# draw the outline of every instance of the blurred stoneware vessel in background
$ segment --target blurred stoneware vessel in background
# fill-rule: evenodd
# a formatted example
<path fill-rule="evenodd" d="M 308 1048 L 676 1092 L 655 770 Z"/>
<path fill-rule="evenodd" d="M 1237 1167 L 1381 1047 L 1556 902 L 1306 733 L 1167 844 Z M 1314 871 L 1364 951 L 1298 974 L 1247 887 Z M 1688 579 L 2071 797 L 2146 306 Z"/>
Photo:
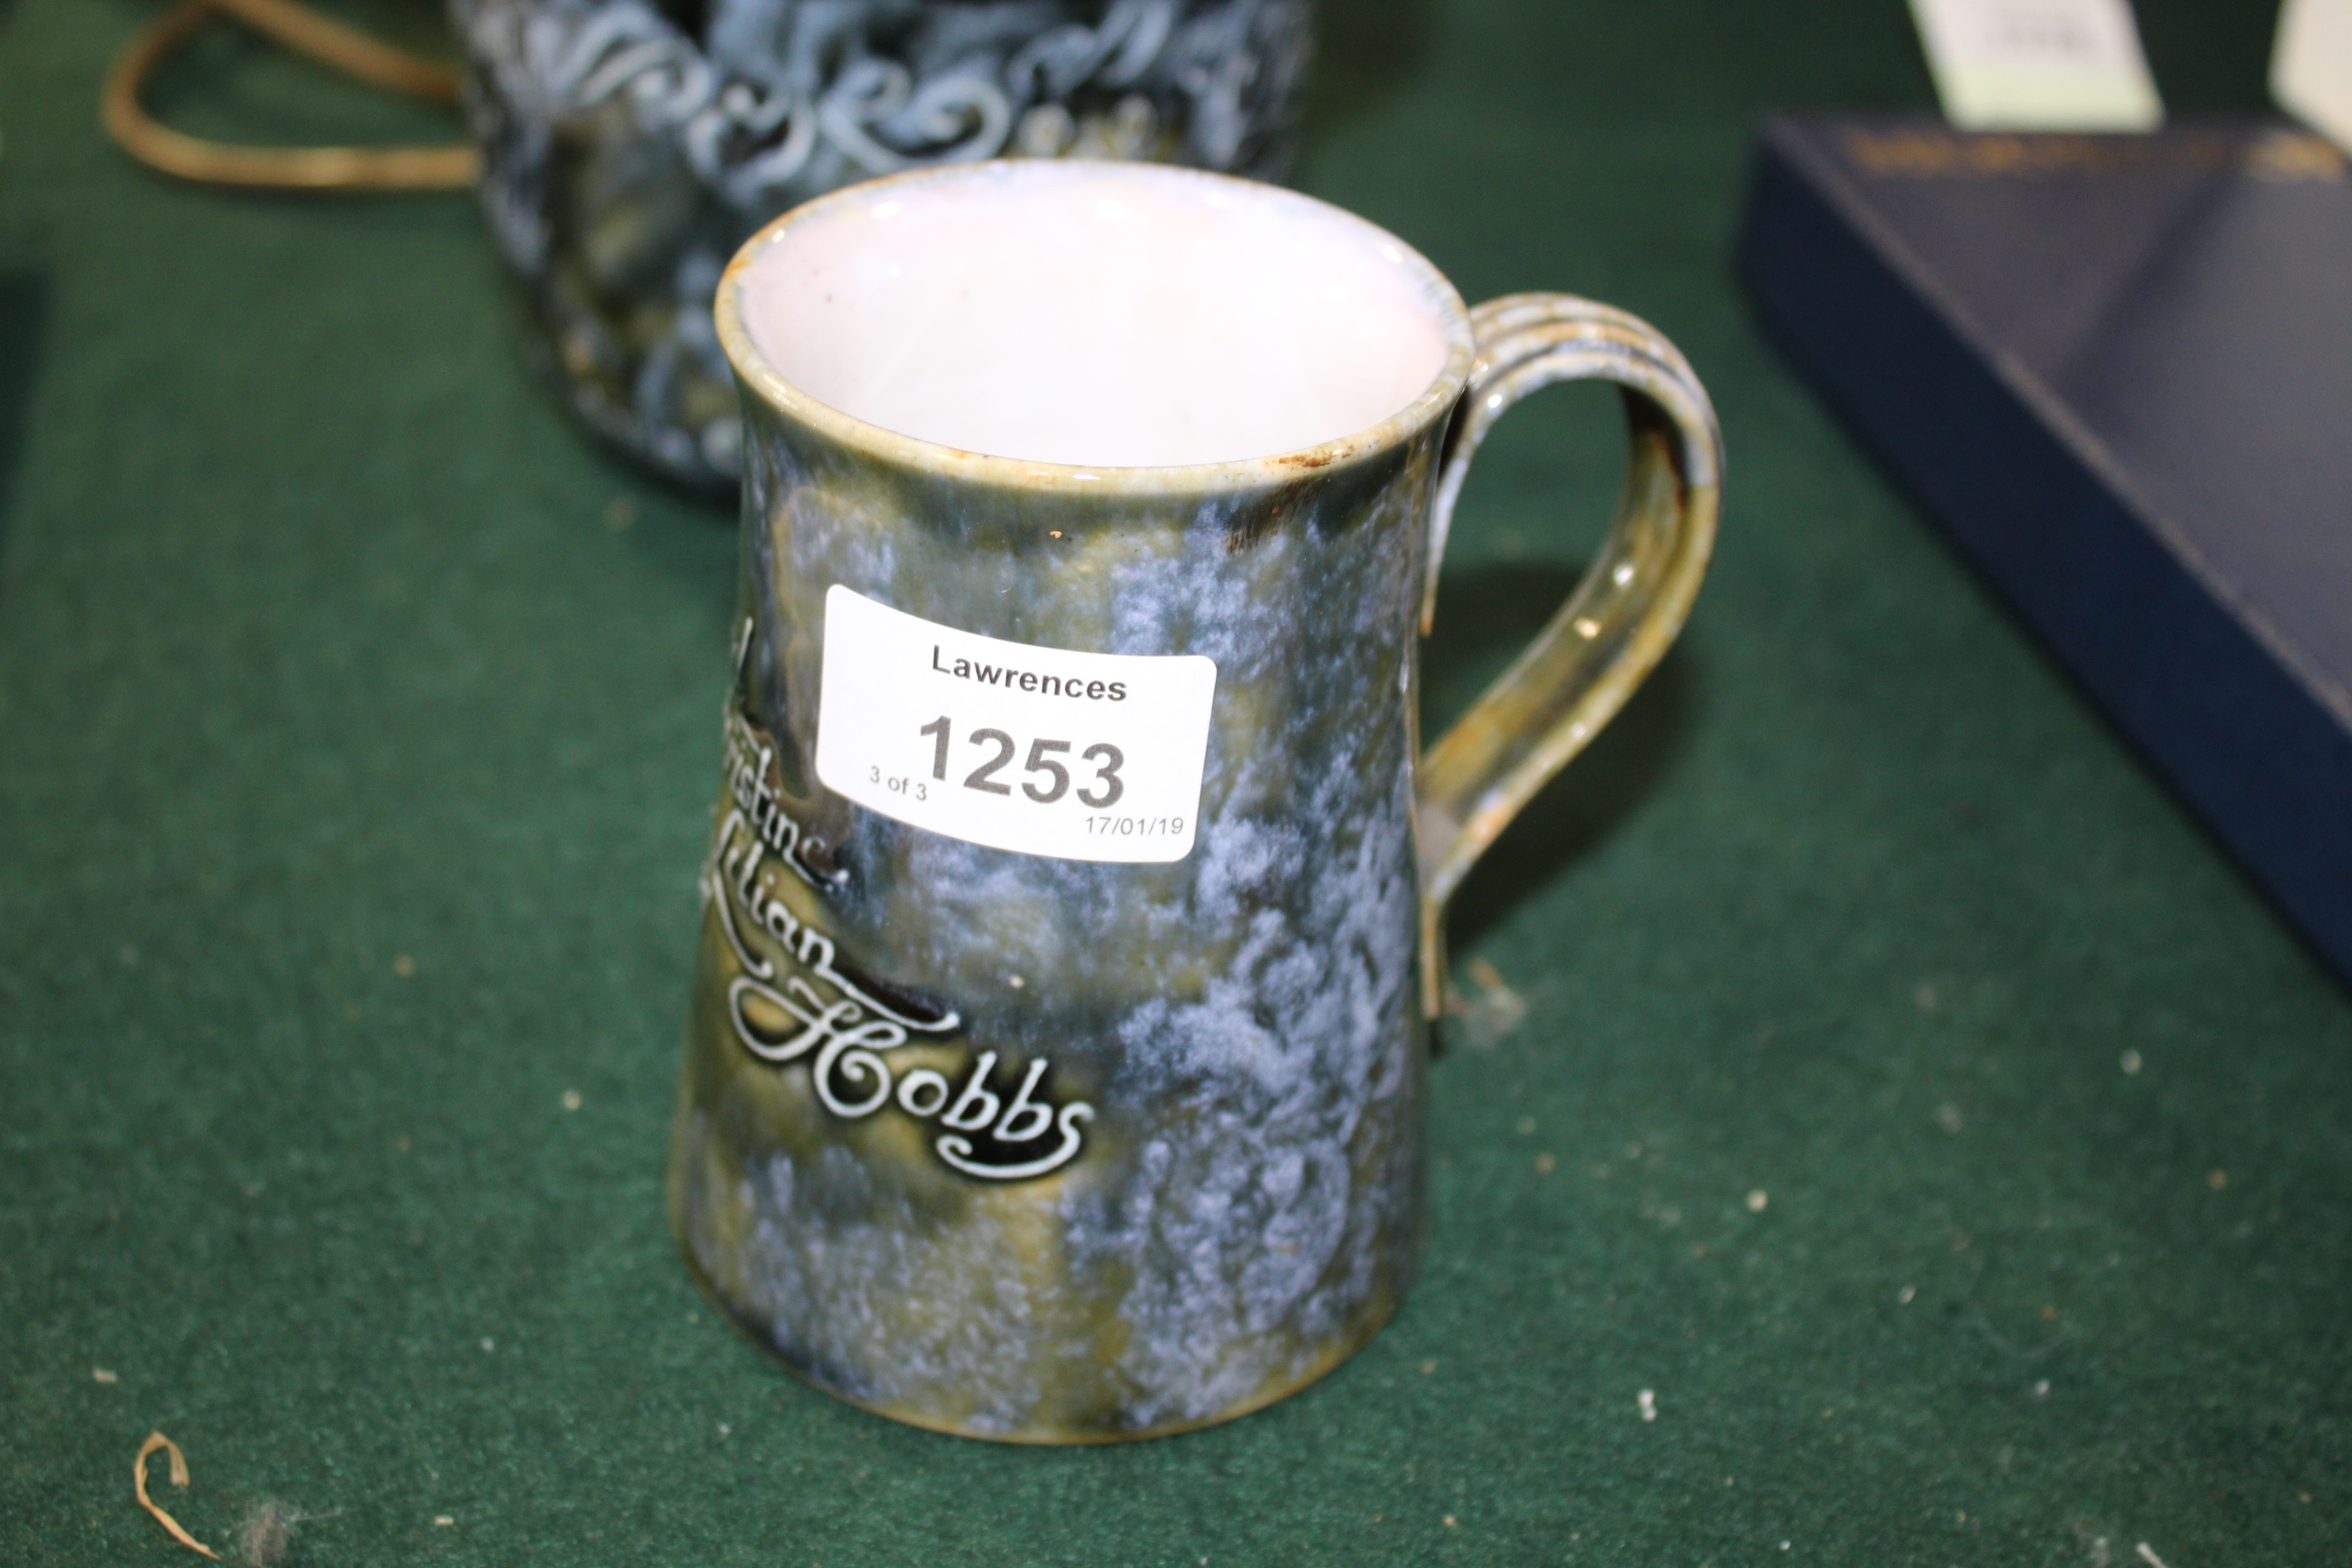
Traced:
<path fill-rule="evenodd" d="M 485 161 L 481 195 L 497 244 L 534 312 L 539 355 L 578 416 L 602 436 L 680 481 L 722 489 L 739 477 L 741 428 L 726 361 L 709 323 L 713 290 L 728 258 L 761 223 L 841 184 L 913 168 L 1006 156 L 1159 160 L 1276 180 L 1286 172 L 1310 49 L 1310 0 L 449 0 L 470 66 L 466 104 Z"/>

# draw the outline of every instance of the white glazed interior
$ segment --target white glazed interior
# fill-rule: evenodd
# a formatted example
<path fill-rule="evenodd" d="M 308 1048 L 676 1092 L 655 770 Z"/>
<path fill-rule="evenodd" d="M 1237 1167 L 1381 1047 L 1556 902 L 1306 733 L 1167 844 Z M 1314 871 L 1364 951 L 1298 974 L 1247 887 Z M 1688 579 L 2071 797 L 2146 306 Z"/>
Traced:
<path fill-rule="evenodd" d="M 1150 166 L 1040 162 L 991 165 L 957 177 L 888 182 L 836 197 L 785 220 L 738 265 L 743 327 L 763 359 L 802 393 L 855 419 L 937 446 L 1034 462 L 1128 468 L 1224 463 L 1291 452 L 1337 440 L 1395 416 L 1426 393 L 1447 364 L 1455 302 L 1420 258 L 1375 226 L 1290 192 Z"/>

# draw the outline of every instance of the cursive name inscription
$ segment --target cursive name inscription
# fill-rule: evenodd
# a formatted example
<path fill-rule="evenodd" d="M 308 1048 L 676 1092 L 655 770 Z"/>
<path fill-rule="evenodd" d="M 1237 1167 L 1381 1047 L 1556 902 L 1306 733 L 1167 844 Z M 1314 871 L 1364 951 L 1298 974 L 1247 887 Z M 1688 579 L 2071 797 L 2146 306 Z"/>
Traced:
<path fill-rule="evenodd" d="M 809 837 L 786 811 L 768 776 L 772 748 L 731 702 L 727 723 L 730 808 L 719 825 L 700 883 L 740 971 L 728 986 L 727 1011 L 737 1040 L 757 1059 L 779 1066 L 806 1060 L 813 1091 L 827 1111 L 846 1121 L 862 1120 L 891 1107 L 919 1121 L 937 1122 L 933 1150 L 951 1168 L 976 1178 L 1003 1182 L 1041 1177 L 1068 1163 L 1083 1148 L 1082 1125 L 1095 1117 L 1091 1105 L 1076 1101 L 1057 1107 L 1038 1094 L 1049 1064 L 1038 1057 L 1009 1094 L 990 1088 L 999 1055 L 982 1050 L 960 1083 L 929 1068 L 896 1074 L 887 1055 L 923 1037 L 935 1041 L 961 1028 L 961 1016 L 874 994 L 891 989 L 842 971 L 833 940 L 793 914 L 769 888 L 768 867 L 779 861 L 814 889 L 829 890 L 836 879 L 823 878 L 801 858 Z M 772 956 L 757 952 L 745 939 L 746 925 L 773 943 Z"/>

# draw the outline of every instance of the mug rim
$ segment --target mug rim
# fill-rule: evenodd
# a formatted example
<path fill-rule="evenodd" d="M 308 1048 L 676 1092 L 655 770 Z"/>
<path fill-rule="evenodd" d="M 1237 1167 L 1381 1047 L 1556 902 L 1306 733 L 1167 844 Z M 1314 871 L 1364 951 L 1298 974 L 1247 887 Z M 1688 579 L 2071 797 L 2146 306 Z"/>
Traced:
<path fill-rule="evenodd" d="M 1149 162 L 1092 159 L 994 159 L 905 171 L 840 187 L 768 221 L 738 248 L 720 278 L 713 307 L 717 335 L 741 387 L 775 411 L 831 439 L 871 456 L 960 481 L 1034 487 L 1041 482 L 1068 485 L 1093 494 L 1193 492 L 1255 489 L 1341 468 L 1394 448 L 1450 415 L 1468 382 L 1475 353 L 1467 309 L 1453 283 L 1416 248 L 1360 215 L 1290 188 L 1207 170 Z M 758 346 L 744 319 L 741 297 L 749 268 L 787 230 L 830 209 L 873 201 L 891 190 L 1008 174 L 1087 170 L 1242 187 L 1257 196 L 1310 208 L 1392 244 L 1437 308 L 1446 354 L 1433 379 L 1412 400 L 1381 419 L 1317 445 L 1263 456 L 1180 465 L 1137 466 L 1069 464 L 974 452 L 894 431 L 826 404 L 788 380 Z"/>

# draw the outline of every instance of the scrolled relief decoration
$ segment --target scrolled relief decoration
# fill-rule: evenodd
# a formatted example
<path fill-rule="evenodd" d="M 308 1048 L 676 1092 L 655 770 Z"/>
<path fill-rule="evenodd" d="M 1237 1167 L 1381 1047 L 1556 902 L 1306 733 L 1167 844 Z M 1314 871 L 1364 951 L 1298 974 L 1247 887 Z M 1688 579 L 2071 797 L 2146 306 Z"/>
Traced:
<path fill-rule="evenodd" d="M 547 368 L 582 419 L 599 434 L 684 482 L 719 489 L 737 480 L 741 434 L 730 377 L 710 322 L 710 301 L 726 259 L 758 226 L 800 202 L 856 180 L 928 165 L 1002 156 L 1089 156 L 1167 161 L 1276 180 L 1286 171 L 1310 46 L 1309 0 L 450 0 L 470 64 L 467 107 L 486 161 L 480 198 L 499 250 L 530 301 Z"/>

